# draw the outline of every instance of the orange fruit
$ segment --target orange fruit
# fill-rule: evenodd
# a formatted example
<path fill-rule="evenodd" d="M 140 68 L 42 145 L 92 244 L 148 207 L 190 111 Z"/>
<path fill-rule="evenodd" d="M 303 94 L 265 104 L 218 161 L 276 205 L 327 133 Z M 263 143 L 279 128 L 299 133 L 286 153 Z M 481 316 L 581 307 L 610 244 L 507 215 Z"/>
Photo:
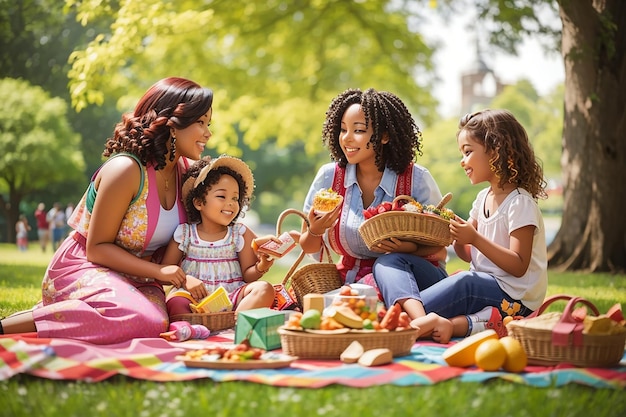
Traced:
<path fill-rule="evenodd" d="M 513 317 L 511 316 L 507 316 L 503 318 L 503 325 L 505 326 L 513 320 Z"/>
<path fill-rule="evenodd" d="M 520 342 L 516 339 L 510 336 L 506 336 L 498 340 L 503 346 L 507 354 L 506 359 L 502 367 L 508 372 L 512 372 L 517 373 L 523 371 L 528 362 L 527 355 Z"/>
<path fill-rule="evenodd" d="M 475 361 L 477 366 L 484 371 L 495 371 L 502 367 L 507 357 L 507 353 L 504 347 L 500 342 L 499 339 L 489 339 L 484 341 L 476 348 L 475 355 Z"/>

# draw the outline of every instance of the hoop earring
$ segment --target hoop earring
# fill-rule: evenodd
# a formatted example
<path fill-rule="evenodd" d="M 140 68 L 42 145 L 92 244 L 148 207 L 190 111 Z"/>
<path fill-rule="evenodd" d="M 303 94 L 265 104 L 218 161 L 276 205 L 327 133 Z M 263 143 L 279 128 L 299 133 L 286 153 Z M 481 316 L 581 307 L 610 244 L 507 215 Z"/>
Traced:
<path fill-rule="evenodd" d="M 176 137 L 172 135 L 170 149 L 170 153 L 169 160 L 174 162 L 176 150 L 175 142 L 176 144 Z"/>

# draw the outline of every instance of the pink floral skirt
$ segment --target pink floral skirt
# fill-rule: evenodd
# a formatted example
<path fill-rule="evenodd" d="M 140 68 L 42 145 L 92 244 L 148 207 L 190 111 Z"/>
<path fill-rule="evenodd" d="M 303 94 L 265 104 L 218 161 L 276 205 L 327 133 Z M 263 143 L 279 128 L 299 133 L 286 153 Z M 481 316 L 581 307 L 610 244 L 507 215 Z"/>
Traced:
<path fill-rule="evenodd" d="M 154 337 L 167 330 L 169 324 L 165 304 L 165 297 L 162 286 L 157 283 L 139 283 L 105 267 L 92 263 L 87 260 L 84 244 L 70 235 L 59 248 L 50 263 L 42 282 L 42 300 L 33 310 L 38 336 L 44 338 L 66 338 L 80 340 L 96 344 L 114 344 L 135 338 Z"/>

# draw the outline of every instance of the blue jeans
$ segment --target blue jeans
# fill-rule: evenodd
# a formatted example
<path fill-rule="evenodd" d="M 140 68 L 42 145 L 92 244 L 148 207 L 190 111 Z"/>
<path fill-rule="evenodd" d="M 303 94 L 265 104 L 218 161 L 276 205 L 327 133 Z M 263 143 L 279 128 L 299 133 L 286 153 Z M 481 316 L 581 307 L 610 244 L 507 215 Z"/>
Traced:
<path fill-rule="evenodd" d="M 476 313 L 489 306 L 497 307 L 503 316 L 510 315 L 528 316 L 532 311 L 524 306 L 519 300 L 512 299 L 508 294 L 501 290 L 495 277 L 486 273 L 471 271 L 462 271 L 433 282 L 433 277 L 424 266 L 424 259 L 411 255 L 397 253 L 380 256 L 374 266 L 374 277 L 384 299 L 386 305 L 390 305 L 401 299 L 412 298 L 422 301 L 426 313 L 434 312 L 443 317 L 450 318 L 457 316 Z"/>
<path fill-rule="evenodd" d="M 448 276 L 444 268 L 440 268 L 421 257 L 403 253 L 391 253 L 378 257 L 373 266 L 373 274 L 386 306 L 390 306 L 401 300 L 409 298 L 413 298 L 421 300 L 420 292 L 440 282 Z"/>

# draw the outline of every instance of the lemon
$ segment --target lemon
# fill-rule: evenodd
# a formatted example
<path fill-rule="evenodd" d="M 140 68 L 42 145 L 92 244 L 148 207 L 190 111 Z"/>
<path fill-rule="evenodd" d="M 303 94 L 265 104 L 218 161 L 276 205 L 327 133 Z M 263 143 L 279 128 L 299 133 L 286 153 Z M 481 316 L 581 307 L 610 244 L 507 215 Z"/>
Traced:
<path fill-rule="evenodd" d="M 475 355 L 475 361 L 477 366 L 484 371 L 495 371 L 502 367 L 507 357 L 507 352 L 504 347 L 504 345 L 500 343 L 499 339 L 489 339 L 484 341 L 476 348 Z"/>
<path fill-rule="evenodd" d="M 504 370 L 515 373 L 523 371 L 528 362 L 527 355 L 520 342 L 516 339 L 510 336 L 506 336 L 498 340 L 503 346 L 506 352 L 506 359 L 503 365 Z"/>

